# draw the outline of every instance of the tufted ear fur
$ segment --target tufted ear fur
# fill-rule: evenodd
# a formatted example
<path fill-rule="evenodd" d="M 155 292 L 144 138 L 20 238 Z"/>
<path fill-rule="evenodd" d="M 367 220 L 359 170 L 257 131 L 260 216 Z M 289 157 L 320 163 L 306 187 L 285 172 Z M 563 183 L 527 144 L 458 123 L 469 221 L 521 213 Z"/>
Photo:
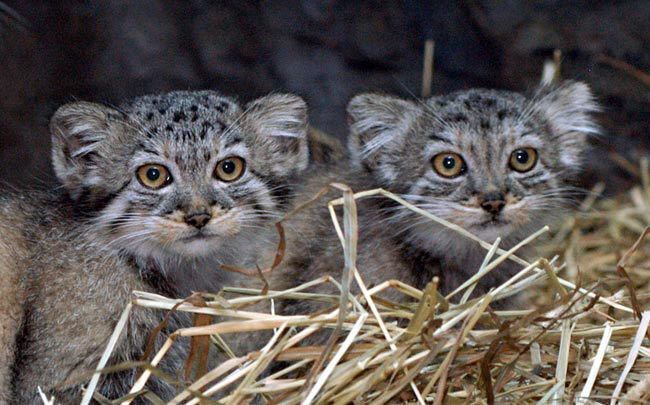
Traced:
<path fill-rule="evenodd" d="M 592 114 L 600 109 L 588 85 L 581 82 L 567 81 L 557 86 L 543 85 L 538 91 L 533 100 L 533 109 L 547 121 L 552 134 L 560 144 L 560 161 L 568 167 L 573 167 L 580 161 L 580 157 L 585 148 L 587 134 L 599 134 L 599 128 L 593 119 Z"/>
<path fill-rule="evenodd" d="M 58 178 L 74 200 L 78 199 L 84 190 L 99 185 L 102 180 L 96 175 L 98 158 L 106 153 L 109 146 L 109 139 L 120 114 L 117 110 L 98 104 L 86 102 L 74 102 L 62 106 L 55 113 L 50 122 L 50 128 L 52 139 L 52 157 L 54 170 Z"/>
<path fill-rule="evenodd" d="M 308 121 L 307 116 L 307 104 L 301 97 L 291 94 L 271 94 L 264 97 L 257 99 L 246 105 L 245 114 L 242 119 L 245 126 L 253 131 L 256 137 L 256 148 L 261 148 L 261 158 L 266 160 L 270 164 L 270 168 L 275 174 L 284 175 L 305 169 L 309 161 L 307 134 Z"/>
<path fill-rule="evenodd" d="M 347 107 L 350 135 L 348 141 L 349 152 L 354 163 L 363 165 L 367 170 L 374 170 L 379 162 L 382 148 L 393 141 L 406 134 L 420 111 L 416 103 L 392 96 L 368 93 L 355 96 L 349 103 Z"/>

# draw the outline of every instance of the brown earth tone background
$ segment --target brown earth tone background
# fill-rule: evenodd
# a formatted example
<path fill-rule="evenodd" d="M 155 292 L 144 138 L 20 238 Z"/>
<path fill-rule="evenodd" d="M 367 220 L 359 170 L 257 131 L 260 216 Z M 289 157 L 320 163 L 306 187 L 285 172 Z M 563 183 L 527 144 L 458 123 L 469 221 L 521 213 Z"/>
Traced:
<path fill-rule="evenodd" d="M 311 106 L 311 124 L 342 140 L 346 136 L 344 105 L 354 93 L 373 89 L 409 96 L 420 92 L 423 42 L 428 35 L 436 41 L 434 94 L 476 86 L 493 87 L 520 91 L 532 88 L 539 80 L 543 63 L 557 47 L 563 51 L 563 76 L 591 83 L 605 110 L 599 117 L 605 134 L 594 142 L 584 180 L 585 187 L 603 179 L 611 192 L 622 190 L 637 179 L 622 166 L 650 153 L 650 89 L 644 79 L 615 66 L 606 57 L 632 65 L 641 72 L 650 73 L 650 1 L 325 1 L 209 1 L 203 0 L 65 1 L 0 1 L 0 180 L 14 184 L 53 184 L 49 160 L 48 118 L 59 104 L 78 99 L 115 103 L 132 96 L 175 89 L 212 88 L 247 100 L 271 91 L 291 91 L 304 96 Z"/>

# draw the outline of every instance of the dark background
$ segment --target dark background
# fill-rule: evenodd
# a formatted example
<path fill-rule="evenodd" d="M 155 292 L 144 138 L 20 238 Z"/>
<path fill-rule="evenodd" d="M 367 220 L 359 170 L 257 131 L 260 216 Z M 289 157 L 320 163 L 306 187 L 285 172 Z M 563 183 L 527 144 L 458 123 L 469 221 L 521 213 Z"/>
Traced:
<path fill-rule="evenodd" d="M 353 93 L 375 89 L 407 96 L 420 94 L 423 43 L 427 33 L 436 40 L 434 94 L 478 86 L 525 91 L 538 83 L 543 63 L 556 48 L 563 50 L 562 77 L 583 80 L 591 84 L 605 111 L 597 117 L 605 130 L 604 137 L 594 140 L 584 185 L 604 179 L 612 193 L 638 181 L 629 165 L 648 153 L 650 142 L 650 88 L 647 79 L 613 66 L 603 56 L 627 63 L 644 72 L 650 72 L 650 1 L 339 1 L 169 1 L 145 0 L 123 1 L 0 1 L 0 179 L 15 185 L 51 182 L 47 120 L 58 105 L 77 99 L 115 103 L 132 96 L 175 89 L 213 88 L 245 101 L 271 91 L 290 91 L 300 94 L 310 103 L 312 124 L 339 139 L 346 137 L 344 106 Z M 7 6 L 16 11 L 23 20 L 13 15 Z"/>

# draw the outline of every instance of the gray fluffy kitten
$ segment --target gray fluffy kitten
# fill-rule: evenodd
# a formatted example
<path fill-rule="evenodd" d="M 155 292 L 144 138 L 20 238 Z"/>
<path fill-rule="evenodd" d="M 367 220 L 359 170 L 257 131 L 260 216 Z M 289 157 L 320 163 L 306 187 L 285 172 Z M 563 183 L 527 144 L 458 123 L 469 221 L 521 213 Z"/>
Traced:
<path fill-rule="evenodd" d="M 342 167 L 329 176 L 314 176 L 305 182 L 304 195 L 309 196 L 331 181 L 346 182 L 356 191 L 380 187 L 400 195 L 417 206 L 437 216 L 460 226 L 488 242 L 502 237 L 501 247 L 506 249 L 567 211 L 577 190 L 571 186 L 581 168 L 588 134 L 598 132 L 590 114 L 598 108 L 587 85 L 577 82 L 567 82 L 556 87 L 543 86 L 529 96 L 505 91 L 474 89 L 418 101 L 407 100 L 388 95 L 362 94 L 353 98 L 348 107 L 350 127 L 349 149 L 352 157 L 352 168 Z M 359 200 L 360 229 L 357 266 L 368 285 L 395 278 L 421 288 L 435 276 L 439 277 L 441 291 L 447 294 L 477 271 L 486 253 L 477 243 L 381 197 Z M 278 282 L 285 286 L 311 280 L 326 273 L 338 276 L 343 268 L 343 253 L 326 210 L 320 207 L 301 214 L 287 225 L 292 231 L 288 246 L 289 256 Z M 498 285 L 521 268 L 508 261 L 483 279 L 475 292 L 482 293 Z M 307 303 L 293 303 L 288 311 L 300 312 L 312 309 L 299 307 Z"/>
<path fill-rule="evenodd" d="M 179 298 L 187 295 L 193 290 L 217 292 L 223 285 L 248 285 L 256 281 L 219 269 L 221 263 L 252 268 L 275 245 L 273 224 L 290 204 L 292 178 L 308 166 L 306 105 L 300 97 L 275 93 L 244 106 L 213 91 L 180 92 L 141 97 L 116 108 L 85 102 L 71 103 L 60 108 L 51 120 L 54 170 L 63 187 L 48 193 L 16 193 L 0 197 L 0 291 L 7 297 L 0 305 L 0 402 L 35 403 L 39 386 L 59 403 L 78 403 L 81 394 L 80 385 L 65 385 L 94 370 L 121 313 L 135 288 Z M 141 359 L 148 333 L 162 318 L 162 312 L 135 308 L 113 354 L 112 363 Z M 102 377 L 100 392 L 111 399 L 126 394 L 136 375 L 132 370 Z M 161 365 L 171 375 L 179 372 L 186 357 L 187 340 L 179 339 Z M 172 396 L 176 388 L 154 377 L 147 388 L 166 400 Z M 170 327 L 176 326 L 186 318 L 177 316 Z"/>

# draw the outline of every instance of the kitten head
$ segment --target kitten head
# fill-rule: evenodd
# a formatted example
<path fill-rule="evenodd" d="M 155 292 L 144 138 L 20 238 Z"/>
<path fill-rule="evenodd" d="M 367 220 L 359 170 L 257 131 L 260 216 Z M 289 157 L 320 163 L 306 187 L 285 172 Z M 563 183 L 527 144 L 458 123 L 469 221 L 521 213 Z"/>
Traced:
<path fill-rule="evenodd" d="M 569 185 L 580 169 L 586 144 L 586 134 L 598 132 L 589 114 L 598 109 L 588 86 L 577 82 L 567 82 L 557 87 L 542 86 L 532 97 L 509 92 L 477 89 L 459 92 L 418 102 L 383 95 L 363 94 L 355 97 L 348 106 L 351 130 L 349 145 L 353 160 L 374 179 L 378 186 L 402 194 L 419 206 L 489 241 L 498 237 L 520 237 L 548 220 L 548 216 L 564 205 L 573 192 Z M 404 212 L 394 218 L 402 218 L 410 236 L 430 245 L 440 244 L 445 239 L 437 236 L 444 231 L 430 222 Z"/>
<path fill-rule="evenodd" d="M 203 257 L 212 254 L 230 239 L 243 234 L 253 235 L 279 217 L 287 202 L 291 178 L 306 167 L 308 158 L 306 138 L 306 105 L 301 98 L 291 95 L 276 94 L 258 99 L 242 107 L 235 101 L 212 91 L 171 93 L 134 99 L 117 108 L 86 102 L 76 102 L 62 106 L 51 119 L 54 169 L 59 179 L 83 214 L 93 217 L 111 247 L 137 255 Z"/>

